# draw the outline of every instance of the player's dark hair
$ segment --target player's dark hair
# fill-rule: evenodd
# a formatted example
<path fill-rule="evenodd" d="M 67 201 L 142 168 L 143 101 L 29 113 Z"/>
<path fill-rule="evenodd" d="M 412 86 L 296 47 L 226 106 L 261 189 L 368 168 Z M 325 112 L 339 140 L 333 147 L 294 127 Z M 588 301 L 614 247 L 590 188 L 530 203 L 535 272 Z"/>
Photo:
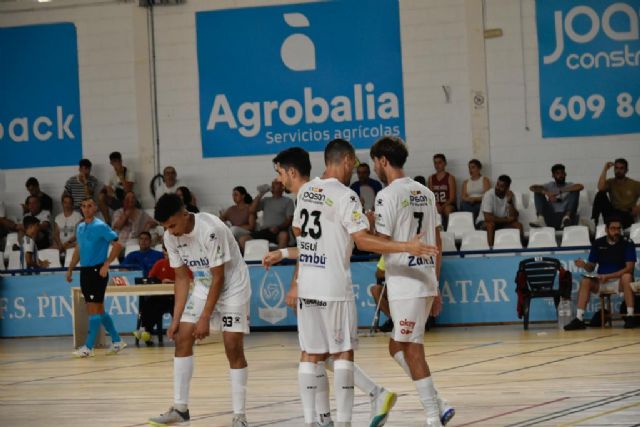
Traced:
<path fill-rule="evenodd" d="M 355 151 L 352 145 L 347 141 L 343 139 L 334 139 L 327 144 L 324 151 L 324 155 L 325 165 L 333 164 L 337 164 L 341 162 L 344 158 L 348 156 L 353 156 L 355 159 Z"/>
<path fill-rule="evenodd" d="M 507 175 L 500 175 L 498 178 L 498 180 L 503 182 L 503 183 L 507 184 L 508 187 L 510 187 L 512 181 L 510 177 Z"/>
<path fill-rule="evenodd" d="M 184 209 L 184 204 L 181 198 L 177 195 L 173 193 L 167 193 L 160 197 L 155 206 L 154 212 L 154 216 L 155 220 L 161 223 L 165 222 L 171 217 L 179 212 Z"/>
<path fill-rule="evenodd" d="M 374 143 L 370 150 L 370 155 L 372 159 L 385 157 L 390 165 L 395 168 L 402 168 L 404 165 L 408 156 L 408 151 L 402 139 L 395 136 L 385 136 Z"/>
<path fill-rule="evenodd" d="M 310 177 L 311 165 L 308 152 L 300 147 L 292 147 L 278 153 L 272 160 L 275 165 L 279 165 L 286 170 L 293 168 L 299 172 L 303 177 Z"/>

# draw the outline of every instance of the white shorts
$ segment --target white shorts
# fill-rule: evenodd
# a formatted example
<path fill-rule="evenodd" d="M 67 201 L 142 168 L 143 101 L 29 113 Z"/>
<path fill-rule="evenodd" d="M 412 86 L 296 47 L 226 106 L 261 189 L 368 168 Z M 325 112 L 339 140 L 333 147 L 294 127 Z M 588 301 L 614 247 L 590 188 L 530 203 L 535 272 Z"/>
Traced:
<path fill-rule="evenodd" d="M 217 303 L 210 321 L 210 329 L 214 331 L 231 332 L 241 332 L 245 334 L 249 334 L 249 300 L 244 305 L 234 306 Z M 188 323 L 196 323 L 199 318 L 207 300 L 196 296 L 191 293 L 188 299 L 180 321 Z"/>
<path fill-rule="evenodd" d="M 394 323 L 393 336 L 393 340 L 399 342 L 423 343 L 423 340 L 426 322 L 430 313 L 434 297 L 418 297 L 410 299 L 402 299 L 389 301 L 390 312 Z"/>
<path fill-rule="evenodd" d="M 302 351 L 312 354 L 321 354 L 328 353 L 333 354 L 357 349 L 358 344 L 357 327 L 357 313 L 354 301 L 327 301 L 299 298 L 297 306 L 299 342 Z"/>
<path fill-rule="evenodd" d="M 610 280 L 606 282 L 599 284 L 598 292 L 606 293 L 610 293 L 614 294 L 619 292 L 620 284 L 620 283 L 619 279 L 613 279 L 615 280 Z"/>

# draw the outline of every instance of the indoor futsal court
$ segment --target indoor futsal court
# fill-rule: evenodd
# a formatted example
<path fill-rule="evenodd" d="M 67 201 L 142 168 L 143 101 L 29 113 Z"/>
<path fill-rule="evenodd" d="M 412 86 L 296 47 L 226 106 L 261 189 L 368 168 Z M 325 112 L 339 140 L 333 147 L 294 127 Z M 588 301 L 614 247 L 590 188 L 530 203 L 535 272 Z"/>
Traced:
<path fill-rule="evenodd" d="M 554 324 L 533 324 L 527 333 L 519 325 L 437 328 L 426 333 L 425 340 L 428 362 L 440 389 L 457 411 L 449 426 L 640 426 L 640 337 L 635 330 L 596 328 L 572 333 L 558 331 Z M 110 426 L 129 427 L 146 425 L 147 418 L 163 411 L 171 404 L 173 345 L 167 342 L 164 347 L 129 347 L 117 356 L 104 356 L 104 350 L 97 350 L 94 359 L 75 359 L 70 356 L 71 337 L 8 339 L 0 341 L 0 403 L 3 426 Z M 249 335 L 244 343 L 249 369 L 247 416 L 251 426 L 301 426 L 303 421 L 296 374 L 299 350 L 296 332 L 257 332 Z M 191 426 L 228 426 L 231 415 L 227 364 L 221 342 L 195 347 L 196 360 L 191 395 Z M 392 427 L 419 427 L 423 412 L 413 386 L 386 351 L 388 339 L 382 334 L 372 337 L 362 336 L 355 361 L 380 384 L 400 395 L 386 425 Z M 369 418 L 369 399 L 356 389 L 353 426 L 366 426 Z M 131 336 L 124 339 L 132 344 Z"/>

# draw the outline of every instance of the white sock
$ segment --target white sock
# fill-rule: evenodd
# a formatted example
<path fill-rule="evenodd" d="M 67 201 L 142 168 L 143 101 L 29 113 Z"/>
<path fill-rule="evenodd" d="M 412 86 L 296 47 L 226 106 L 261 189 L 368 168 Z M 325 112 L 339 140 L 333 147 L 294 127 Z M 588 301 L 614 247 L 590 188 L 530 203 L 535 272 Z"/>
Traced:
<path fill-rule="evenodd" d="M 382 388 L 377 385 L 358 365 L 354 363 L 354 383 L 357 388 L 366 393 L 370 396 L 374 395 L 376 391 Z"/>
<path fill-rule="evenodd" d="M 331 420 L 329 389 L 329 383 L 324 363 L 316 363 L 316 386 L 315 405 L 320 424 L 324 424 Z"/>
<path fill-rule="evenodd" d="M 579 320 L 583 321 L 584 317 L 584 309 L 577 308 L 576 311 L 576 316 Z"/>
<path fill-rule="evenodd" d="M 634 307 L 630 306 L 632 307 L 627 306 L 627 316 L 633 316 L 634 314 Z"/>
<path fill-rule="evenodd" d="M 315 397 L 317 384 L 316 381 L 316 364 L 309 362 L 300 362 L 299 367 L 298 375 L 299 389 L 304 413 L 305 423 L 309 424 L 315 422 Z"/>
<path fill-rule="evenodd" d="M 352 418 L 352 413 L 354 401 L 354 363 L 351 361 L 339 359 L 334 362 L 334 384 L 336 405 L 337 415 L 336 413 L 337 422 L 351 422 Z"/>
<path fill-rule="evenodd" d="M 180 411 L 185 411 L 188 407 L 190 383 L 192 377 L 194 364 L 192 355 L 187 357 L 174 357 L 174 408 Z"/>
<path fill-rule="evenodd" d="M 424 408 L 427 417 L 439 417 L 439 411 L 436 398 L 436 391 L 431 377 L 427 377 L 422 379 L 414 381 L 420 400 Z"/>
<path fill-rule="evenodd" d="M 397 362 L 407 375 L 411 378 L 411 374 L 410 369 L 404 357 L 404 354 L 402 350 L 400 350 L 393 355 L 394 360 Z"/>
<path fill-rule="evenodd" d="M 246 412 L 245 406 L 246 400 L 246 394 L 248 374 L 248 370 L 246 367 L 239 369 L 229 369 L 230 375 L 232 402 L 233 410 L 234 414 L 245 414 Z"/>

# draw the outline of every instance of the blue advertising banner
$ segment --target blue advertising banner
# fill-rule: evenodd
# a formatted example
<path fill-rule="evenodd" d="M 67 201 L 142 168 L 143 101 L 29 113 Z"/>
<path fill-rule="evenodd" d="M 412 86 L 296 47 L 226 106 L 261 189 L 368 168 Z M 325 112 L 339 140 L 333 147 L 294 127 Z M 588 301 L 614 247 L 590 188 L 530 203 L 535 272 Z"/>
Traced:
<path fill-rule="evenodd" d="M 70 23 L 53 24 L 0 28 L 0 124 L 0 169 L 7 169 L 75 165 L 82 156 L 82 140 L 80 116 L 77 41 L 75 24 Z"/>
<path fill-rule="evenodd" d="M 309 151 L 321 151 L 329 140 L 336 138 L 348 139 L 356 148 L 367 148 L 380 137 L 389 134 L 404 137 L 404 117 L 399 10 L 398 0 L 371 0 L 366 2 L 354 1 L 328 1 L 280 6 L 242 8 L 196 13 L 197 47 L 202 148 L 204 157 L 244 156 L 274 153 L 294 145 L 301 146 Z"/>
<path fill-rule="evenodd" d="M 640 132 L 640 41 L 639 28 L 640 0 L 536 0 L 536 12 L 539 59 L 540 110 L 543 138 L 634 133 Z"/>

